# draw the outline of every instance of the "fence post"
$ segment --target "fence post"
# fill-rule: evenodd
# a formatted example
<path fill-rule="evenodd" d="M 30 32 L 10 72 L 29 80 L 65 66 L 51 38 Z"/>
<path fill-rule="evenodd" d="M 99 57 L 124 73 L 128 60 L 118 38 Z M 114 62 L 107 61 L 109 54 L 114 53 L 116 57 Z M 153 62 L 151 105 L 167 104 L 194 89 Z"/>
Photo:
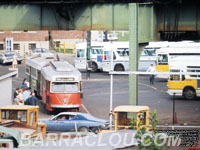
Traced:
<path fill-rule="evenodd" d="M 18 52 L 20 55 L 20 43 L 18 46 Z"/>
<path fill-rule="evenodd" d="M 29 45 L 29 56 L 31 56 L 31 45 Z"/>
<path fill-rule="evenodd" d="M 63 51 L 65 54 L 66 50 L 65 46 L 66 46 L 64 41 L 64 51 Z"/>
<path fill-rule="evenodd" d="M 24 45 L 24 61 L 26 59 L 26 55 L 25 44 Z"/>
<path fill-rule="evenodd" d="M 61 44 L 59 42 L 59 53 L 61 49 Z"/>

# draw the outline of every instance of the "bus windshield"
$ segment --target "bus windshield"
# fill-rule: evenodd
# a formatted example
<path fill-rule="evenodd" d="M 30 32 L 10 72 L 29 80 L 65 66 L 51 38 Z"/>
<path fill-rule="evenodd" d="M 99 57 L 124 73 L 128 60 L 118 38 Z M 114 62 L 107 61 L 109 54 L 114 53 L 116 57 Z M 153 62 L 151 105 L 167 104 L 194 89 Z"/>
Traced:
<path fill-rule="evenodd" d="M 103 50 L 101 49 L 97 49 L 93 48 L 92 50 L 92 54 L 103 54 Z"/>
<path fill-rule="evenodd" d="M 148 56 L 155 56 L 156 55 L 155 50 L 151 49 L 153 50 L 146 50 L 146 51 L 148 54 Z"/>
<path fill-rule="evenodd" d="M 63 83 L 57 82 L 53 82 L 51 87 L 51 91 L 57 93 L 71 93 L 78 92 L 79 91 L 78 84 L 79 83 L 67 83 L 61 82 Z"/>
<path fill-rule="evenodd" d="M 160 65 L 167 65 L 168 63 L 168 59 L 167 54 L 158 54 L 157 61 L 159 66 Z"/>
<path fill-rule="evenodd" d="M 129 51 L 123 50 L 125 51 L 117 51 L 118 55 L 121 57 L 125 56 L 129 56 Z"/>

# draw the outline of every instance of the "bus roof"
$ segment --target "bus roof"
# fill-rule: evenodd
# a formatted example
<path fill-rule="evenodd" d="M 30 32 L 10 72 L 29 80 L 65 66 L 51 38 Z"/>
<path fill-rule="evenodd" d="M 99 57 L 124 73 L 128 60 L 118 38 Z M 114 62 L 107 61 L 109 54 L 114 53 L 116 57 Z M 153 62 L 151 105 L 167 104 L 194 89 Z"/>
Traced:
<path fill-rule="evenodd" d="M 104 45 L 108 43 L 109 42 L 102 42 L 92 41 L 91 43 L 91 47 L 103 47 Z M 77 43 L 76 45 L 76 49 L 86 49 L 87 46 L 87 42 L 83 42 L 81 43 Z"/>
<path fill-rule="evenodd" d="M 192 47 L 192 46 L 188 47 L 176 47 L 162 48 L 157 50 L 156 53 L 159 54 L 181 54 L 181 53 L 185 54 L 189 53 L 188 54 L 194 53 L 195 55 L 195 53 L 200 54 L 200 47 L 196 46 Z"/>
<path fill-rule="evenodd" d="M 129 42 L 128 41 L 126 42 L 98 42 L 95 41 L 91 42 L 91 47 L 112 47 L 117 48 L 115 47 L 120 48 L 129 48 Z M 87 43 L 85 42 L 80 43 L 76 44 L 76 49 L 86 49 L 87 45 Z"/>
<path fill-rule="evenodd" d="M 54 82 L 58 81 L 62 82 L 66 81 L 70 82 L 69 81 L 73 82 L 77 81 L 76 82 L 81 80 L 81 74 L 74 66 L 70 64 L 66 61 L 63 60 L 57 61 L 58 60 L 54 60 L 49 63 L 51 64 L 42 68 L 41 72 L 46 80 L 48 80 Z"/>

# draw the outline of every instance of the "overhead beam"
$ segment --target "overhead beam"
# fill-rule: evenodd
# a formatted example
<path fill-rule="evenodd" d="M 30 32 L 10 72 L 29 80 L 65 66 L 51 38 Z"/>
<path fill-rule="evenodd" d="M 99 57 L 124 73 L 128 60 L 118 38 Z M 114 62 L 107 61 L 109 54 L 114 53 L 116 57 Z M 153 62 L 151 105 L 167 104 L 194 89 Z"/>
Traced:
<path fill-rule="evenodd" d="M 5 4 L 0 5 L 0 30 L 129 30 L 128 26 L 129 22 L 129 8 L 128 4 L 122 4 L 87 4 L 74 6 L 65 4 L 61 5 L 34 5 L 24 4 L 13 5 L 15 4 L 7 5 L 3 5 Z M 141 26 L 139 28 L 139 42 L 148 42 L 149 40 L 153 40 L 152 28 L 155 28 L 148 22 L 151 22 L 152 16 L 151 8 L 154 6 L 151 4 L 140 4 L 139 14 L 138 18 Z"/>

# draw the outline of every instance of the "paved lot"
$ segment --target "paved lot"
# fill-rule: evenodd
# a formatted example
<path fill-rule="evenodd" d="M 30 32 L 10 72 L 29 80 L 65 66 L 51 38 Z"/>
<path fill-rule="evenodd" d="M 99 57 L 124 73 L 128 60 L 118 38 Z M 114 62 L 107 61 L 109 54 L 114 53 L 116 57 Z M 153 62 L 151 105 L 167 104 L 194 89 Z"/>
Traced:
<path fill-rule="evenodd" d="M 109 111 L 110 87 L 110 76 L 106 73 L 91 73 L 91 79 L 86 81 L 86 74 L 82 72 L 83 80 L 83 85 L 84 97 L 83 102 L 84 106 L 82 110 L 83 112 L 87 112 L 95 116 L 100 118 L 109 119 Z M 172 120 L 172 106 L 173 102 L 171 97 L 166 93 L 167 90 L 166 81 L 156 80 L 155 85 L 150 87 L 149 82 L 149 76 L 139 76 L 139 105 L 146 105 L 150 107 L 152 112 L 155 108 L 157 111 L 157 115 L 159 120 L 159 124 L 171 124 Z M 189 101 L 181 97 L 176 98 L 176 109 L 178 122 L 182 124 L 186 123 L 189 125 L 196 125 L 200 124 L 200 114 L 199 116 L 200 108 L 200 99 L 193 100 Z M 114 78 L 113 103 L 113 107 L 120 105 L 124 105 L 129 103 L 128 96 L 128 75 L 115 75 Z M 25 78 L 25 64 L 20 64 L 22 65 L 18 65 L 19 71 L 19 77 L 13 79 L 13 91 L 16 87 L 20 87 L 22 82 L 23 78 Z M 51 115 L 44 110 L 43 107 L 40 107 L 40 117 L 50 117 Z M 10 67 L 9 65 L 7 66 L 0 66 L 0 68 L 4 67 Z"/>

